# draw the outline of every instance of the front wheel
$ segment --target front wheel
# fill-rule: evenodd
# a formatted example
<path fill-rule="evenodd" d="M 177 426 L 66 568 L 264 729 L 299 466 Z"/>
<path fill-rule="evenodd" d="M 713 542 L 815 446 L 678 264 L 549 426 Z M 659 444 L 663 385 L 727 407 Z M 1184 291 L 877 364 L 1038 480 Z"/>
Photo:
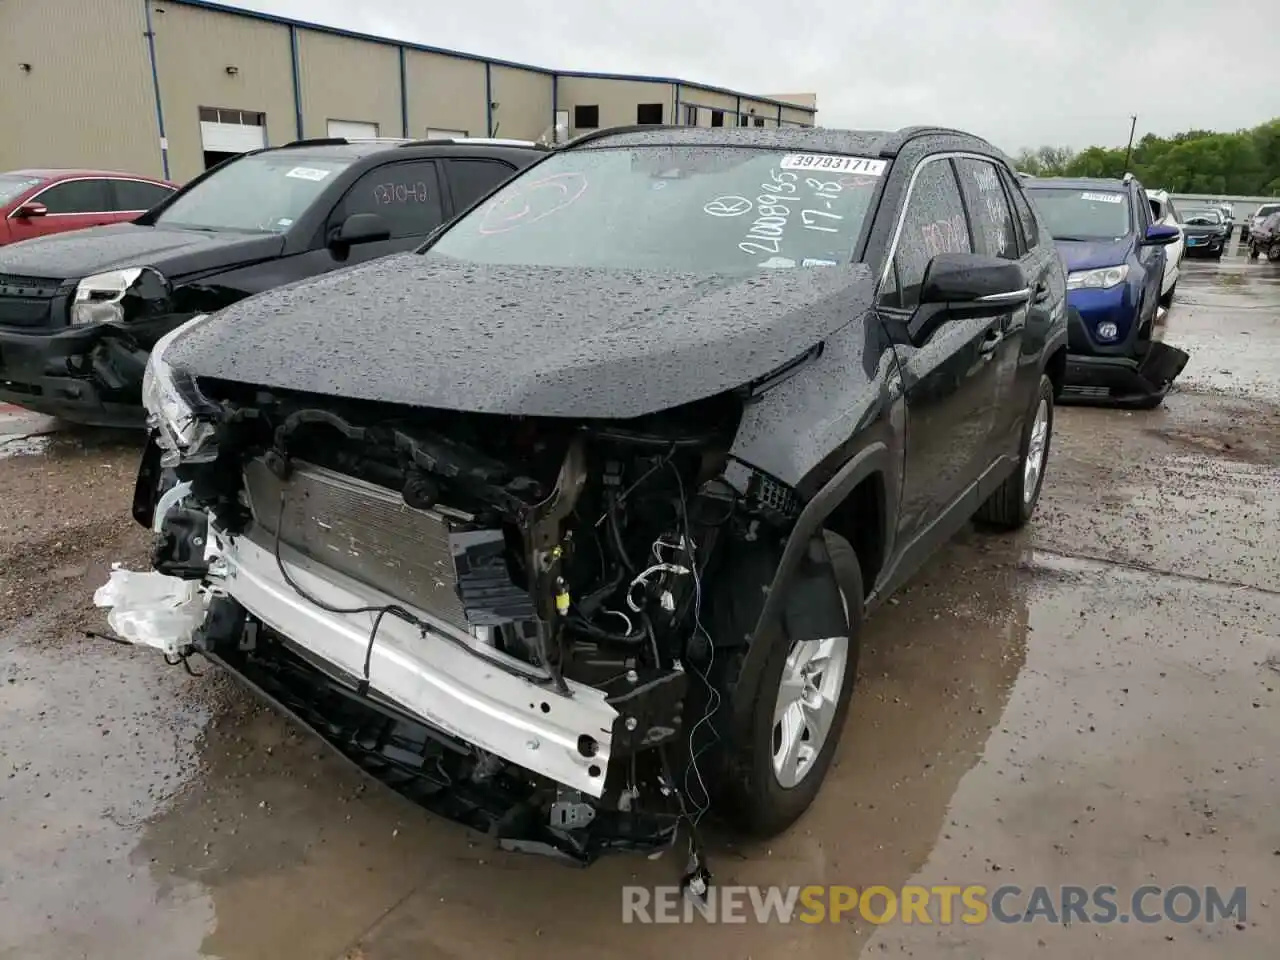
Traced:
<path fill-rule="evenodd" d="M 791 636 L 771 647 L 754 683 L 739 682 L 746 649 L 740 646 L 720 651 L 707 676 L 720 701 L 713 722 L 720 741 L 706 781 L 723 819 L 743 834 L 763 838 L 780 834 L 799 818 L 814 801 L 826 777 L 844 726 L 856 677 L 863 598 L 861 574 L 857 556 L 847 541 L 828 531 L 825 537 L 831 572 L 843 603 L 846 627 L 839 636 Z M 721 581 L 720 590 L 734 595 L 726 605 L 717 604 L 716 631 L 739 637 L 750 631 L 773 566 L 761 564 L 754 575 L 749 564 L 737 565 L 737 575 Z M 727 621 L 720 615 L 726 608 L 730 615 Z"/>
<path fill-rule="evenodd" d="M 1168 291 L 1160 296 L 1159 301 L 1159 305 L 1167 309 L 1171 307 L 1176 293 L 1177 281 L 1175 281 L 1170 287 Z"/>
<path fill-rule="evenodd" d="M 1037 392 L 1033 398 L 1030 414 L 1025 424 L 1018 467 L 978 510 L 975 520 L 999 529 L 1012 530 L 1025 526 L 1033 514 L 1041 491 L 1048 459 L 1054 419 L 1053 385 L 1048 376 L 1042 374 Z"/>
<path fill-rule="evenodd" d="M 1275 243 L 1268 248 L 1267 255 L 1268 262 L 1280 262 L 1280 243 Z"/>

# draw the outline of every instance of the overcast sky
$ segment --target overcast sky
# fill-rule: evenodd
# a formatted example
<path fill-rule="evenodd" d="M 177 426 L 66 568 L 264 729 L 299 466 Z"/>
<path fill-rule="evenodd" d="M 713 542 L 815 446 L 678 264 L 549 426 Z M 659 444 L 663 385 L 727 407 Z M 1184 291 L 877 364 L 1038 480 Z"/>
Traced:
<path fill-rule="evenodd" d="M 1138 138 L 1148 131 L 1165 135 L 1193 128 L 1233 130 L 1280 116 L 1275 67 L 1280 46 L 1280 2 L 1273 0 L 736 0 L 296 0 L 224 0 L 235 5 L 385 36 L 561 69 L 664 75 L 757 93 L 817 92 L 820 124 L 845 127 L 896 127 L 920 122 L 957 126 L 984 136 L 1011 153 L 1027 145 L 1124 145 L 1131 114 L 1138 114 Z"/>

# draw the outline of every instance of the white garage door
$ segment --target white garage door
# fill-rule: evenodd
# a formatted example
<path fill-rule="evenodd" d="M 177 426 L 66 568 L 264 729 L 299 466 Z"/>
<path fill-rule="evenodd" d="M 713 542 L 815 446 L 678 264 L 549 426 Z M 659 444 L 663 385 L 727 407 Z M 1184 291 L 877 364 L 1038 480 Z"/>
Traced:
<path fill-rule="evenodd" d="M 377 123 L 337 120 L 328 120 L 328 136 L 352 139 L 376 139 L 379 135 L 379 128 Z"/>
<path fill-rule="evenodd" d="M 426 133 L 426 139 L 451 139 L 468 138 L 468 133 L 464 130 L 460 130 L 440 128 L 427 128 Z"/>
<path fill-rule="evenodd" d="M 266 147 L 265 128 L 261 126 L 235 123 L 200 121 L 203 151 L 211 152 L 237 154 Z"/>

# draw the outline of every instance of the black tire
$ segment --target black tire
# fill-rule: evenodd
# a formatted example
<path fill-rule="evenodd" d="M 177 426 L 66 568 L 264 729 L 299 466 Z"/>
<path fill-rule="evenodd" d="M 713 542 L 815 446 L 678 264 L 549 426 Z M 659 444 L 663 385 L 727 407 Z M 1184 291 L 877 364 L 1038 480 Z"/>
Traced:
<path fill-rule="evenodd" d="M 1259 259 L 1260 253 L 1259 247 L 1255 244 L 1251 244 L 1248 259 L 1253 260 Z"/>
<path fill-rule="evenodd" d="M 1015 470 L 982 505 L 974 516 L 978 522 L 1002 530 L 1015 530 L 1025 525 L 1033 515 L 1042 488 L 1051 449 L 1054 423 L 1054 387 L 1048 376 L 1042 373 L 1038 388 L 1030 403 L 1024 427 L 1018 464 Z M 1035 487 L 1029 498 L 1025 494 L 1024 486 L 1026 475 L 1025 468 L 1030 447 L 1033 427 L 1040 402 L 1046 403 L 1048 420 L 1041 468 L 1035 480 Z"/>
<path fill-rule="evenodd" d="M 862 576 L 856 554 L 848 542 L 829 531 L 824 536 L 836 580 L 845 598 L 850 633 L 844 674 L 829 731 L 823 745 L 798 784 L 784 788 L 773 769 L 774 710 L 786 660 L 794 641 L 820 638 L 787 637 L 772 646 L 755 683 L 750 689 L 739 682 L 747 648 L 741 646 L 718 651 L 709 676 L 722 701 L 713 721 L 719 741 L 710 758 L 705 778 L 715 812 L 734 830 L 750 837 L 769 838 L 786 830 L 809 808 L 822 786 L 839 743 L 855 685 L 863 610 Z M 721 589 L 734 595 L 728 604 L 716 603 L 714 631 L 729 631 L 728 636 L 741 637 L 751 633 L 775 564 L 757 564 L 757 574 L 747 574 L 747 565 L 735 562 L 721 573 Z"/>
<path fill-rule="evenodd" d="M 1167 309 L 1171 308 L 1176 291 L 1177 285 L 1177 281 L 1175 281 L 1168 291 L 1160 296 L 1159 301 L 1159 305 Z"/>

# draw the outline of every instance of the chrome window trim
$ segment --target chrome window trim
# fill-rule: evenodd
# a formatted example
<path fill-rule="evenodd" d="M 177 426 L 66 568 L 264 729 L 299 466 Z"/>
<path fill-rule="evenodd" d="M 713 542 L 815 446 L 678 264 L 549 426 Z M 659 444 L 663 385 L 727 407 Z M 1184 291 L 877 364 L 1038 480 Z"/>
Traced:
<path fill-rule="evenodd" d="M 999 161 L 989 155 L 968 151 L 949 151 L 928 155 L 917 164 L 911 173 L 890 244 L 886 253 L 884 264 L 875 289 L 874 298 L 877 302 L 893 264 L 908 209 L 918 177 L 926 165 L 934 162 L 959 158 L 979 160 L 994 164 Z M 970 233 L 970 241 L 972 247 L 972 228 L 966 211 L 966 225 Z M 956 180 L 956 191 L 962 190 L 958 181 Z M 953 180 L 956 179 L 953 171 Z"/>
<path fill-rule="evenodd" d="M 68 183 L 92 181 L 141 183 L 168 189 L 171 195 L 179 190 L 163 183 L 138 177 L 120 176 L 83 176 L 61 179 L 47 185 L 26 200 L 23 204 L 35 202 L 49 190 Z M 44 217 L 83 216 L 103 216 L 130 213 L 145 213 L 146 209 L 140 210 L 123 210 L 89 211 L 69 213 L 46 213 Z M 8 215 L 5 219 L 15 219 L 16 210 Z"/>

